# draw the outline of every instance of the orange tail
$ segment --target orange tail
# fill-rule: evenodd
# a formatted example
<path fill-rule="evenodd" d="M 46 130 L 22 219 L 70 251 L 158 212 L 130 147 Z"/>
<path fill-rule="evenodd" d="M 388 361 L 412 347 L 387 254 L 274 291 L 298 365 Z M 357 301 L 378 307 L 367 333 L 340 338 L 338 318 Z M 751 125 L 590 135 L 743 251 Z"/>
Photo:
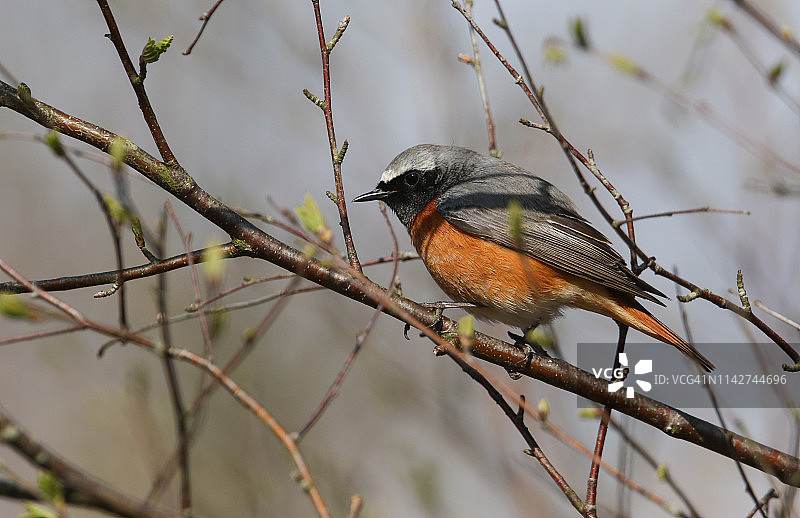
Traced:
<path fill-rule="evenodd" d="M 673 345 L 685 355 L 699 363 L 704 369 L 709 372 L 715 369 L 715 366 L 692 346 L 658 320 L 636 301 L 627 302 L 618 307 L 624 312 L 613 317 L 625 324 L 663 342 Z"/>

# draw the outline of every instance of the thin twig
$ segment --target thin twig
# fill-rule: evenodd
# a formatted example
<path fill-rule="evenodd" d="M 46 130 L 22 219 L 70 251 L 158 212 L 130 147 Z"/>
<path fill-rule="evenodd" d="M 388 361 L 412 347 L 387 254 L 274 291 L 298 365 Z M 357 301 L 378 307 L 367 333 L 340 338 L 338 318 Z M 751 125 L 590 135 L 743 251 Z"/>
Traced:
<path fill-rule="evenodd" d="M 112 160 L 108 155 L 95 152 L 87 151 L 76 146 L 63 145 L 64 149 L 74 156 L 92 161 L 107 166 L 111 166 Z M 44 144 L 44 136 L 40 134 L 33 134 L 18 132 L 0 132 L 0 139 L 14 140 L 18 141 L 31 142 Z M 137 174 L 135 178 L 141 178 Z"/>
<path fill-rule="evenodd" d="M 317 286 L 301 289 L 294 289 L 301 278 L 296 276 L 291 276 L 286 288 L 276 295 L 271 296 L 268 300 L 277 300 L 276 304 L 272 306 L 255 330 L 246 334 L 244 342 L 222 369 L 226 375 L 230 375 L 254 349 L 255 345 L 277 319 L 286 307 L 291 296 L 298 293 L 321 289 Z M 194 398 L 186 413 L 187 419 L 192 419 L 192 426 L 187 434 L 187 439 L 190 443 L 195 440 L 200 423 L 196 417 L 209 397 L 214 394 L 219 387 L 218 383 L 211 382 L 205 385 Z M 152 501 L 159 497 L 160 492 L 164 490 L 179 464 L 179 454 L 173 454 L 165 463 L 154 478 L 147 500 Z M 222 308 L 212 308 L 207 313 L 214 312 Z M 173 322 L 173 317 L 168 321 Z"/>
<path fill-rule="evenodd" d="M 691 109 L 705 121 L 754 156 L 768 162 L 773 162 L 791 172 L 800 173 L 800 166 L 785 158 L 776 151 L 766 144 L 753 141 L 750 135 L 738 125 L 722 116 L 710 106 L 709 102 L 690 98 L 658 78 L 642 66 L 624 57 L 603 52 L 591 46 L 574 45 L 577 49 L 599 58 L 608 63 L 616 63 L 621 65 L 615 68 L 628 77 L 657 92 L 674 103 Z"/>
<path fill-rule="evenodd" d="M 312 415 L 297 433 L 297 439 L 299 443 L 307 433 L 318 421 L 338 393 L 343 382 L 365 342 L 382 311 L 382 306 L 378 305 L 364 328 L 357 336 L 355 345 L 336 377 Z M 387 290 L 390 294 L 394 289 L 397 278 L 399 251 L 398 241 L 386 211 L 385 205 L 381 202 L 380 209 L 392 238 L 394 263 L 391 279 Z"/>
<path fill-rule="evenodd" d="M 755 51 L 742 36 L 728 17 L 720 17 L 713 25 L 720 28 L 733 42 L 739 49 L 742 54 L 768 86 L 785 105 L 797 115 L 800 115 L 800 103 L 785 89 L 780 80 L 780 72 L 775 73 L 775 69 L 769 70 L 758 58 Z M 777 66 L 779 71 L 783 68 L 781 62 Z"/>
<path fill-rule="evenodd" d="M 172 208 L 171 204 L 167 201 L 165 205 L 166 209 L 170 216 L 182 241 L 187 254 L 188 264 L 191 276 L 193 289 L 195 297 L 195 302 L 198 306 L 198 315 L 203 339 L 205 356 L 208 358 L 213 358 L 213 347 L 212 340 L 207 319 L 206 320 L 205 309 L 199 304 L 203 301 L 196 265 L 192 262 L 191 245 L 191 237 L 184 232 L 177 217 Z"/>
<path fill-rule="evenodd" d="M 519 405 L 520 409 L 538 421 L 543 428 L 572 449 L 586 456 L 601 467 L 608 473 L 631 490 L 641 495 L 671 514 L 682 517 L 681 513 L 677 513 L 674 506 L 659 496 L 648 490 L 597 456 L 590 450 L 563 430 L 555 425 L 549 420 L 537 409 L 529 405 L 525 400 L 496 379 L 484 369 L 474 362 L 469 362 L 470 367 L 480 374 L 489 384 L 496 388 L 510 400 Z M 445 341 L 440 336 L 434 342 L 449 356 L 457 356 L 467 362 L 467 357 L 463 353 L 451 344 Z M 515 363 L 515 369 L 519 368 L 520 363 Z M 526 357 L 523 361 L 532 361 Z M 534 456 L 539 457 L 534 451 Z M 597 382 L 597 378 L 592 378 Z"/>
<path fill-rule="evenodd" d="M 738 459 L 734 458 L 733 461 L 734 461 L 740 476 L 744 484 L 745 490 L 754 502 L 756 504 L 756 508 L 763 518 L 767 518 L 766 514 L 759 504 L 758 498 L 743 468 L 742 464 Z M 714 410 L 716 414 L 722 429 L 727 431 L 727 425 L 720 409 L 718 400 L 715 391 L 709 382 L 704 380 L 704 385 L 707 390 L 712 402 Z M 729 436 L 731 432 L 727 432 L 726 436 Z"/>
<path fill-rule="evenodd" d="M 796 39 L 791 31 L 783 28 L 758 7 L 754 5 L 748 0 L 730 0 L 735 4 L 770 33 L 779 41 L 800 58 L 800 42 Z"/>
<path fill-rule="evenodd" d="M 692 518 L 699 518 L 700 514 L 696 509 L 685 492 L 677 483 L 664 464 L 659 464 L 652 455 L 650 447 L 641 444 L 620 425 L 616 419 L 610 419 L 609 423 L 612 427 L 630 447 L 656 471 L 659 472 L 659 478 L 669 486 L 683 502 Z"/>
<path fill-rule="evenodd" d="M 258 298 L 207 309 L 205 311 L 206 315 L 213 314 L 220 314 L 253 307 L 277 300 L 287 296 L 303 293 L 315 292 L 324 290 L 326 288 L 316 285 L 302 288 L 285 290 Z M 171 325 L 176 323 L 198 318 L 198 311 L 189 311 L 179 315 L 172 316 L 167 318 L 167 322 Z M 154 322 L 132 331 L 135 333 L 140 333 L 160 326 L 162 322 Z M 98 354 L 101 356 L 105 349 L 117 341 L 113 339 L 102 345 Z"/>
<path fill-rule="evenodd" d="M 463 356 L 448 349 L 447 354 L 459 367 L 485 389 L 491 398 L 501 409 L 513 424 L 527 444 L 529 449 L 525 453 L 535 458 L 565 496 L 572 506 L 577 510 L 582 513 L 584 509 L 584 505 L 577 493 L 558 470 L 554 467 L 541 448 L 524 422 L 523 405 L 519 412 L 515 412 L 495 386 L 469 361 Z M 518 397 L 524 405 L 525 401 L 523 396 Z"/>
<path fill-rule="evenodd" d="M 29 462 L 39 469 L 53 474 L 64 488 L 64 495 L 67 502 L 103 511 L 116 516 L 135 518 L 167 518 L 174 514 L 148 506 L 118 491 L 95 477 L 88 475 L 86 471 L 68 461 L 52 449 L 35 439 L 23 429 L 0 406 L 0 441 L 10 447 Z"/>
<path fill-rule="evenodd" d="M 62 159 L 93 195 L 102 213 L 111 234 L 117 266 L 115 291 L 119 291 L 118 307 L 119 313 L 119 321 L 121 329 L 127 329 L 128 325 L 124 281 L 122 273 L 124 264 L 120 239 L 120 223 L 112 214 L 103 194 L 89 179 L 60 143 L 57 135 L 54 131 L 50 145 L 56 155 Z"/>
<path fill-rule="evenodd" d="M 66 314 L 85 327 L 107 336 L 125 340 L 155 351 L 165 350 L 173 357 L 192 363 L 208 372 L 226 388 L 234 398 L 261 419 L 286 447 L 300 475 L 298 481 L 309 496 L 321 518 L 327 518 L 329 514 L 294 440 L 276 420 L 260 405 L 211 361 L 187 350 L 174 348 L 166 349 L 163 344 L 159 344 L 141 335 L 103 325 L 88 319 L 73 307 L 35 286 L 0 259 L 0 269 L 26 286 L 44 300 Z M 0 422 L 0 432 L 4 428 Z"/>
<path fill-rule="evenodd" d="M 629 221 L 635 221 L 654 218 L 669 217 L 676 215 L 699 213 L 720 213 L 744 215 L 751 215 L 750 211 L 746 210 L 739 210 L 717 209 L 706 206 L 692 209 L 686 209 L 663 212 L 632 217 Z M 618 227 L 627 222 L 625 221 L 614 221 L 611 225 Z"/>
<path fill-rule="evenodd" d="M 124 69 L 134 91 L 147 126 L 164 161 L 167 165 L 180 167 L 176 158 L 169 146 L 157 119 L 144 87 L 143 80 L 138 73 L 126 49 L 121 35 L 107 0 L 97 0 L 100 9 L 109 30 L 107 36 L 114 45 Z"/>
<path fill-rule="evenodd" d="M 34 285 L 46 291 L 65 291 L 108 284 L 117 281 L 118 271 L 110 271 L 87 274 L 76 276 L 69 276 L 43 280 L 33 281 Z M 189 257 L 185 254 L 180 254 L 160 261 L 156 263 L 150 263 L 122 270 L 122 280 L 127 281 L 149 277 L 189 266 Z M 219 245 L 219 256 L 223 258 L 231 258 L 240 257 L 248 254 L 231 243 Z M 18 282 L 0 282 L 0 292 L 11 293 L 25 293 L 30 291 Z M 210 247 L 191 252 L 191 262 L 196 263 L 204 262 L 209 256 Z"/>
<path fill-rule="evenodd" d="M 709 396 L 711 402 L 715 413 L 720 424 L 726 435 L 731 434 L 727 430 L 726 423 L 721 411 L 715 389 L 706 377 L 703 377 L 704 387 Z M 768 518 L 758 505 L 758 499 L 742 466 L 740 460 L 733 458 L 740 476 L 743 480 L 746 491 L 756 504 L 757 508 L 762 514 L 763 518 Z M 694 343 L 688 321 L 688 316 L 682 304 L 680 307 L 681 317 L 689 344 Z M 676 294 L 679 292 L 676 286 Z"/>
<path fill-rule="evenodd" d="M 756 300 L 753 304 L 777 319 L 795 328 L 800 332 L 800 324 L 777 312 L 764 305 L 760 300 Z"/>
<path fill-rule="evenodd" d="M 606 404 L 602 411 L 600 421 L 596 438 L 595 447 L 587 483 L 587 487 L 586 506 L 585 511 L 587 518 L 596 518 L 597 514 L 597 489 L 600 466 L 599 460 L 601 460 L 608 429 L 608 425 L 611 415 L 612 408 Z M 628 330 L 628 326 L 618 322 L 619 332 L 618 342 L 612 365 L 612 372 L 616 372 L 620 367 L 620 355 L 624 350 Z"/>
<path fill-rule="evenodd" d="M 202 22 L 201 26 L 195 37 L 188 47 L 181 53 L 184 55 L 189 55 L 192 51 L 194 47 L 198 42 L 211 18 L 216 10 L 224 0 L 217 0 L 210 9 L 202 14 L 199 18 Z"/>
<path fill-rule="evenodd" d="M 70 333 L 84 329 L 84 327 L 80 325 L 74 325 L 69 327 L 46 331 L 35 332 L 27 334 L 4 338 L 0 338 L 0 346 L 21 342 L 25 342 L 47 337 Z"/>
<path fill-rule="evenodd" d="M 336 203 L 338 210 L 346 248 L 350 266 L 357 270 L 361 270 L 349 223 L 342 179 L 341 165 L 348 146 L 346 139 L 341 149 L 337 148 L 333 118 L 330 73 L 330 56 L 335 45 L 346 29 L 350 18 L 346 17 L 340 23 L 333 39 L 328 43 L 325 38 L 321 12 L 319 0 L 312 0 L 321 56 L 323 81 L 324 99 L 321 107 L 324 114 L 329 143 L 330 154 L 332 162 L 336 193 Z"/>
<path fill-rule="evenodd" d="M 190 467 L 188 430 L 187 424 L 190 417 L 186 414 L 180 385 L 172 356 L 165 353 L 166 349 L 173 347 L 171 336 L 171 326 L 167 319 L 168 312 L 167 303 L 167 275 L 159 275 L 156 295 L 158 312 L 157 320 L 160 324 L 160 330 L 165 349 L 160 355 L 167 380 L 167 384 L 173 411 L 173 419 L 176 431 L 177 455 L 180 474 L 180 507 L 183 514 L 188 514 L 192 506 L 191 474 Z M 167 222 L 167 205 L 165 204 L 161 212 L 161 218 L 158 226 L 159 234 L 155 244 L 157 255 L 162 256 L 166 248 Z"/>
<path fill-rule="evenodd" d="M 242 209 L 234 209 L 237 213 L 246 218 L 253 218 L 281 229 L 322 250 L 332 255 L 338 255 L 338 251 L 329 243 L 323 242 L 315 236 L 312 236 L 299 228 L 300 224 L 297 220 L 292 212 L 285 208 L 280 206 L 270 198 L 269 203 L 278 210 L 278 211 L 289 223 L 281 221 L 272 216 L 265 214 Z"/>
<path fill-rule="evenodd" d="M 258 417 L 273 433 L 285 447 L 298 471 L 298 481 L 303 489 L 309 496 L 320 518 L 329 518 L 329 511 L 316 486 L 305 461 L 292 435 L 286 431 L 270 413 L 212 362 L 187 350 L 171 348 L 167 351 L 171 356 L 191 363 L 205 370 L 240 403 Z"/>
<path fill-rule="evenodd" d="M 489 143 L 489 154 L 493 156 L 498 156 L 495 127 L 491 113 L 488 93 L 481 63 L 477 36 L 474 29 L 470 26 L 469 28 L 473 51 L 473 55 L 468 64 L 471 65 L 476 75 L 485 116 Z M 465 5 L 467 11 L 471 17 L 473 0 L 466 0 Z"/>
<path fill-rule="evenodd" d="M 778 497 L 774 488 L 770 488 L 767 492 L 757 503 L 753 510 L 748 513 L 744 518 L 751 518 L 757 513 L 755 512 L 760 512 L 763 517 L 768 510 L 768 505 L 770 500 Z"/>

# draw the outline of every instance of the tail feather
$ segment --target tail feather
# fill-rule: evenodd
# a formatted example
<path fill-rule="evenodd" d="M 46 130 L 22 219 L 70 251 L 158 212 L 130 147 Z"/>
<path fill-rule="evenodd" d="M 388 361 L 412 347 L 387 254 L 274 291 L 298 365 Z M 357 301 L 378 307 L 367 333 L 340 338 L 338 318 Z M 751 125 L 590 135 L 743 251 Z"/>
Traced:
<path fill-rule="evenodd" d="M 633 304 L 627 304 L 621 307 L 624 313 L 623 318 L 616 317 L 623 323 L 665 343 L 673 345 L 685 355 L 700 364 L 706 372 L 710 372 L 716 368 L 711 362 L 693 347 L 679 336 L 663 324 L 643 307 L 639 303 L 634 301 Z"/>

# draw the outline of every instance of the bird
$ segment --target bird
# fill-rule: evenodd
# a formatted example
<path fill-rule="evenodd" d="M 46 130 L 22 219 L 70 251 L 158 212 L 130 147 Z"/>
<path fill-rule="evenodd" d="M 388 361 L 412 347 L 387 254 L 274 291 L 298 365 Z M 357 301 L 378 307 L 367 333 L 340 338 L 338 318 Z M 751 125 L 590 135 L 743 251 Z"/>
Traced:
<path fill-rule="evenodd" d="M 412 243 L 433 279 L 452 300 L 464 304 L 466 310 L 482 320 L 497 321 L 526 330 L 549 323 L 568 306 L 600 314 L 675 347 L 707 371 L 716 368 L 709 360 L 637 302 L 636 297 L 665 306 L 658 298 L 666 295 L 631 272 L 607 238 L 578 213 L 572 201 L 553 184 L 512 163 L 462 147 L 430 144 L 420 144 L 404 150 L 393 159 L 383 172 L 375 189 L 353 198 L 354 202 L 381 200 L 395 213 L 408 232 Z"/>

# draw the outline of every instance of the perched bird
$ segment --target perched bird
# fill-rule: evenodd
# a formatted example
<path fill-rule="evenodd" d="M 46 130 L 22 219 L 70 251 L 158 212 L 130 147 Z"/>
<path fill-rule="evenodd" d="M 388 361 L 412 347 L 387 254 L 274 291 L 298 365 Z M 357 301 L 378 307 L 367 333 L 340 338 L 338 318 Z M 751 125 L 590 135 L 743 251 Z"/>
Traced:
<path fill-rule="evenodd" d="M 355 202 L 382 200 L 392 209 L 408 230 L 412 242 L 435 281 L 454 301 L 473 304 L 466 310 L 483 319 L 498 321 L 527 330 L 559 316 L 563 307 L 575 307 L 604 315 L 661 341 L 673 345 L 708 371 L 714 369 L 713 364 L 684 340 L 658 320 L 634 298 L 639 297 L 663 305 L 654 295 L 666 296 L 632 273 L 606 237 L 579 215 L 570 199 L 552 184 L 513 164 L 460 147 L 424 144 L 407 149 L 394 158 L 384 171 L 376 188 L 355 198 Z"/>

